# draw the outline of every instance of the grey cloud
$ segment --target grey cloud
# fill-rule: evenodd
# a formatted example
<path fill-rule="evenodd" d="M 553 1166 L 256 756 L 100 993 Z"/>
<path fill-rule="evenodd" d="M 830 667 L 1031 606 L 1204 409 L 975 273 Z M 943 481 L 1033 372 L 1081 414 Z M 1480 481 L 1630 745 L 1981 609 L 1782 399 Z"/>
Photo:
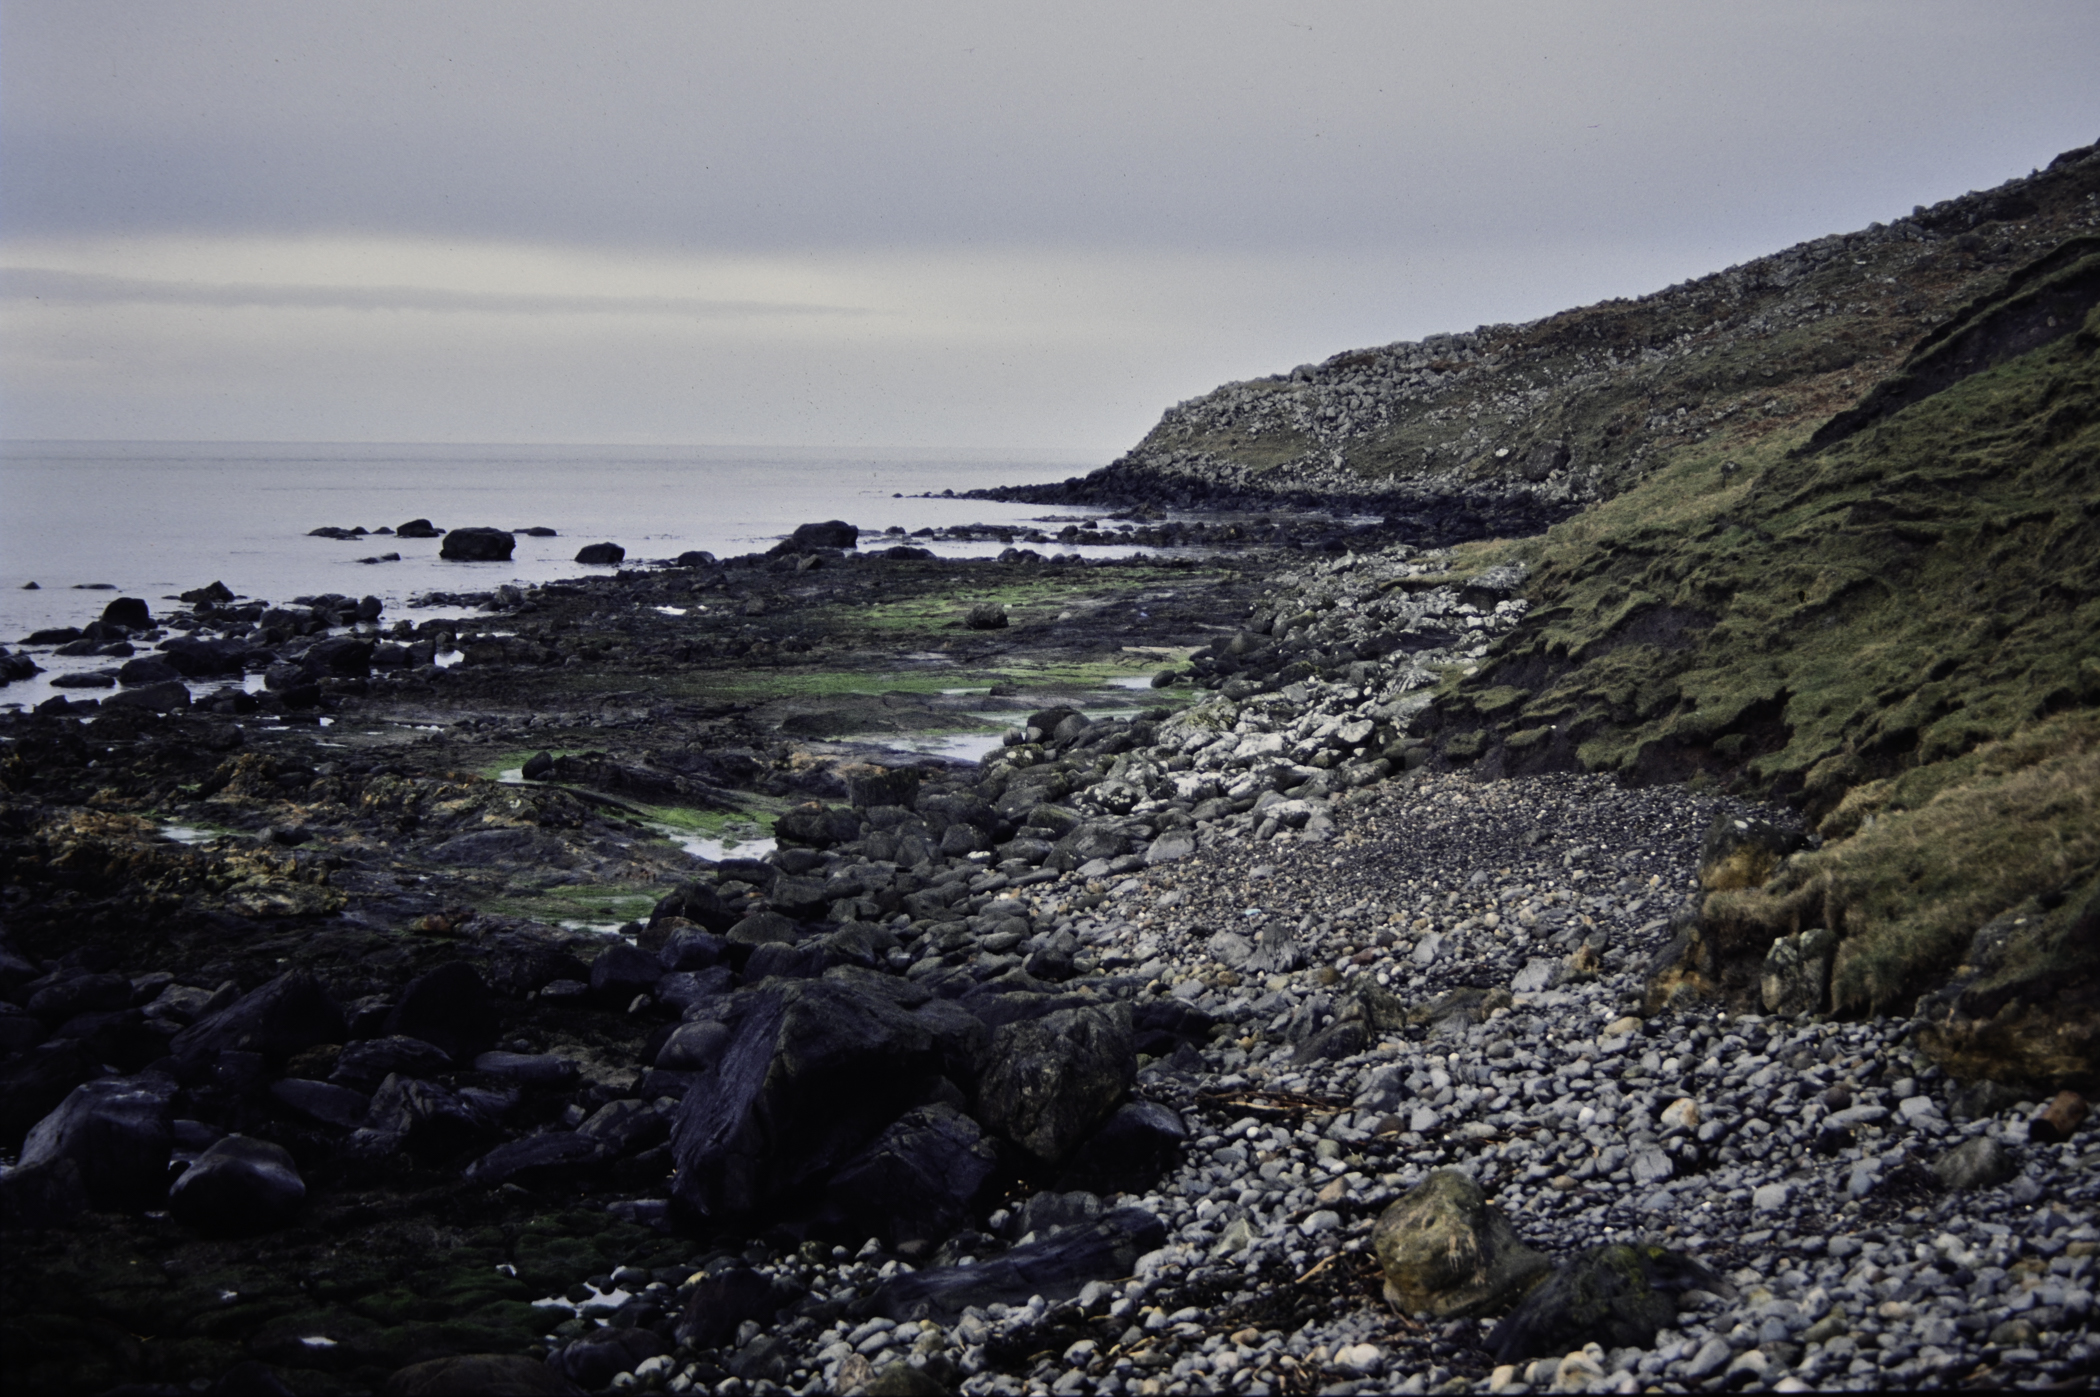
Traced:
<path fill-rule="evenodd" d="M 472 292 L 409 286 L 345 286 L 199 282 L 126 277 L 33 267 L 0 267 L 0 297 L 72 304 L 139 303 L 143 304 L 378 311 L 462 312 L 509 315 L 665 315 L 695 318 L 737 318 L 783 316 L 874 316 L 888 313 L 853 306 L 679 297 L 632 297 Z"/>

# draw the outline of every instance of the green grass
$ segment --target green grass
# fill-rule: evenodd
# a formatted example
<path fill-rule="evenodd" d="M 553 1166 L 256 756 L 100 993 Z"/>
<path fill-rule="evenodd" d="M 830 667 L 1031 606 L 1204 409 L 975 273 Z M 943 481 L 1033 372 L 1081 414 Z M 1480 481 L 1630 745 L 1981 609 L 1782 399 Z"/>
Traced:
<path fill-rule="evenodd" d="M 506 916 L 526 917 L 545 922 L 619 923 L 646 919 L 665 890 L 661 881 L 647 884 L 609 884 L 564 886 L 533 893 L 509 894 L 490 902 L 487 909 Z"/>

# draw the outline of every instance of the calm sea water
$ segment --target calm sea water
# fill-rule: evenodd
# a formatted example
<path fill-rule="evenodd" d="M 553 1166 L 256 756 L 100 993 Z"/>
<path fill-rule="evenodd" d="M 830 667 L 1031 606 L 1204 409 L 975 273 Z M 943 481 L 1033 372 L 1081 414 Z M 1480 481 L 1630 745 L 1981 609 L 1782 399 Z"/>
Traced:
<path fill-rule="evenodd" d="M 34 628 L 82 624 L 98 615 L 112 593 L 74 589 L 99 582 L 150 601 L 220 579 L 238 593 L 277 601 L 312 593 L 377 594 L 398 614 L 412 595 L 436 589 L 469 590 L 603 571 L 572 562 L 581 545 L 604 540 L 623 545 L 631 563 L 703 548 L 723 557 L 767 548 L 802 522 L 838 517 L 872 530 L 970 523 L 1021 523 L 1048 514 L 1042 507 L 916 497 L 931 492 L 1062 478 L 1096 464 L 1075 454 L 1039 451 L 918 453 L 785 448 L 74 443 L 0 443 L 0 642 L 11 643 Z M 420 516 L 440 526 L 552 527 L 557 538 L 519 537 L 512 562 L 468 565 L 439 559 L 440 541 L 368 537 L 346 542 L 305 536 L 318 525 L 392 527 Z M 983 553 L 987 545 L 933 544 L 944 555 Z M 402 560 L 368 565 L 357 560 L 390 552 Z"/>

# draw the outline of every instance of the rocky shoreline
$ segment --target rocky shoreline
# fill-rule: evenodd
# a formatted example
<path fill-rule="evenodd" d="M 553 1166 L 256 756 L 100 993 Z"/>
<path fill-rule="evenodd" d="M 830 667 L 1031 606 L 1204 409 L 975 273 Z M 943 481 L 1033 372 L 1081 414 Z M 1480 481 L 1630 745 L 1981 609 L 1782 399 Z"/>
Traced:
<path fill-rule="evenodd" d="M 179 612 L 109 617 L 110 636 L 163 664 L 92 710 L 66 701 L 4 720 L 7 959 L 0 975 L 8 1365 L 44 1390 L 543 1391 L 587 1390 L 1093 1392 L 1891 1387 L 2059 1382 L 2090 1372 L 2091 1159 L 2028 1122 L 2049 1103 L 1962 1089 L 1916 1053 L 1909 1019 L 1826 1022 L 1653 995 L 1703 887 L 1726 886 L 1737 848 L 1790 847 L 1791 816 L 1707 791 L 1559 774 L 1483 783 L 1422 722 L 1430 692 L 1524 620 L 1524 569 L 1492 548 L 1420 549 L 1397 528 L 1282 519 L 1183 526 L 1230 553 L 1080 564 L 1015 548 L 1000 561 L 944 562 L 913 548 L 810 545 L 451 600 L 481 618 L 395 630 L 345 597 L 267 608 L 203 588 Z M 1426 1265 L 1425 1237 L 1477 1248 L 1475 1264 Z M 254 669 L 265 688 L 186 686 Z M 927 754 L 961 740 L 982 763 Z"/>

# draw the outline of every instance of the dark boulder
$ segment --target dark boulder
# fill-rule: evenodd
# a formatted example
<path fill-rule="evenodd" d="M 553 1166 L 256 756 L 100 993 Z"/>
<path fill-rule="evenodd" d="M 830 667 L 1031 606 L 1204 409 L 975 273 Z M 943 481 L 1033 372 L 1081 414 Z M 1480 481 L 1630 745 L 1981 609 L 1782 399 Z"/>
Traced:
<path fill-rule="evenodd" d="M 608 1388 L 617 1374 L 631 1371 L 645 1359 L 670 1352 L 672 1343 L 648 1328 L 609 1327 L 587 1331 L 548 1359 L 550 1367 L 586 1391 L 595 1392 Z"/>
<path fill-rule="evenodd" d="M 610 1160 L 624 1157 L 647 1150 L 665 1141 L 669 1134 L 669 1120 L 650 1103 L 638 1099 L 624 1098 L 605 1103 L 578 1127 L 576 1134 L 593 1142 L 601 1158 Z"/>
<path fill-rule="evenodd" d="M 361 1126 L 369 1113 L 370 1097 L 349 1087 L 302 1078 L 285 1078 L 271 1084 L 268 1095 L 300 1120 L 344 1130 L 353 1130 Z"/>
<path fill-rule="evenodd" d="M 1617 1244 L 1589 1248 L 1578 1254 L 1532 1290 L 1493 1330 L 1486 1344 L 1498 1364 L 1563 1354 L 1594 1341 L 1606 1348 L 1649 1348 L 1659 1330 L 1675 1321 L 1678 1295 L 1693 1289 L 1730 1297 L 1734 1289 L 1697 1261 L 1658 1247 Z"/>
<path fill-rule="evenodd" d="M 651 915 L 650 927 L 667 918 L 680 917 L 710 932 L 719 933 L 726 932 L 740 920 L 745 913 L 727 904 L 711 887 L 698 884 L 689 884 L 680 887 L 658 902 Z"/>
<path fill-rule="evenodd" d="M 767 911 L 750 914 L 738 921 L 728 930 L 727 941 L 736 946 L 755 946 L 775 942 L 791 942 L 799 939 L 801 932 L 797 923 L 777 912 Z"/>
<path fill-rule="evenodd" d="M 908 810 L 916 800 L 922 777 L 921 771 L 913 768 L 880 768 L 870 767 L 847 775 L 847 801 L 852 808 L 863 810 L 873 807 L 895 806 Z"/>
<path fill-rule="evenodd" d="M 998 1150 L 971 1118 L 950 1105 L 935 1104 L 910 1110 L 833 1175 L 825 1196 L 821 1219 L 829 1231 L 848 1239 L 876 1236 L 899 1243 L 917 1240 L 934 1243 L 949 1236 L 965 1220 L 997 1166 Z"/>
<path fill-rule="evenodd" d="M 365 1091 L 375 1088 L 388 1076 L 397 1074 L 413 1077 L 426 1077 L 449 1071 L 453 1065 L 453 1059 L 436 1045 L 417 1038 L 393 1035 L 347 1044 L 338 1057 L 329 1080 Z"/>
<path fill-rule="evenodd" d="M 395 531 L 396 538 L 423 539 L 440 537 L 445 531 L 434 527 L 428 518 L 418 518 L 400 525 Z"/>
<path fill-rule="evenodd" d="M 994 630 L 1008 628 L 1009 620 L 1005 607 L 997 602 L 984 602 L 971 607 L 965 617 L 965 627 L 974 630 Z"/>
<path fill-rule="evenodd" d="M 674 1330 L 678 1342 L 695 1349 L 720 1348 L 730 1343 L 745 1322 L 772 1323 L 782 1311 L 800 1300 L 805 1292 L 781 1280 L 767 1277 L 745 1266 L 735 1266 L 704 1278 L 694 1287 Z"/>
<path fill-rule="evenodd" d="M 1166 1226 L 1155 1214 L 1139 1208 L 1120 1209 L 1088 1226 L 1067 1229 L 1047 1238 L 965 1266 L 930 1268 L 889 1280 L 858 1308 L 897 1320 L 932 1318 L 950 1324 L 968 1307 L 1025 1303 L 1038 1294 L 1053 1305 L 1076 1296 L 1089 1280 L 1115 1280 L 1132 1274 L 1139 1258 L 1165 1244 Z"/>
<path fill-rule="evenodd" d="M 576 1133 L 553 1131 L 524 1137 L 501 1144 L 469 1165 L 463 1173 L 468 1182 L 492 1189 L 511 1182 L 530 1185 L 568 1178 L 599 1162 L 599 1150 L 596 1141 Z"/>
<path fill-rule="evenodd" d="M 113 695 L 104 701 L 104 707 L 139 708 L 154 712 L 169 712 L 191 706 L 191 698 L 185 685 L 177 680 L 168 680 L 128 689 Z"/>
<path fill-rule="evenodd" d="M 580 1070 L 576 1061 L 553 1054 L 535 1054 L 500 1051 L 480 1053 L 472 1063 L 477 1072 L 530 1087 L 554 1087 L 566 1085 L 576 1080 Z"/>
<path fill-rule="evenodd" d="M 76 1039 L 45 1042 L 0 1067 L 0 1148 L 13 1149 L 20 1145 L 28 1130 L 60 1105 L 77 1086 L 104 1073 L 101 1057 Z"/>
<path fill-rule="evenodd" d="M 775 837 L 782 845 L 798 845 L 816 849 L 828 848 L 859 838 L 860 818 L 852 809 L 826 806 L 817 802 L 806 802 L 780 815 L 775 822 Z"/>
<path fill-rule="evenodd" d="M 305 1201 L 306 1187 L 288 1151 L 270 1142 L 236 1134 L 225 1136 L 201 1153 L 168 1193 L 169 1209 L 180 1222 L 212 1236 L 249 1235 L 276 1229 L 291 1221 Z"/>
<path fill-rule="evenodd" d="M 816 879 L 797 877 L 782 877 L 777 879 L 766 896 L 772 910 L 799 921 L 815 920 L 822 917 L 828 908 L 830 899 L 824 882 Z"/>
<path fill-rule="evenodd" d="M 429 857 L 436 862 L 468 867 L 538 864 L 559 868 L 570 867 L 575 861 L 567 846 L 556 836 L 528 827 L 506 827 L 474 831 L 455 836 L 430 850 Z"/>
<path fill-rule="evenodd" d="M 76 1167 L 87 1195 L 97 1207 L 119 1211 L 155 1207 L 166 1194 L 168 1165 L 172 1148 L 171 1109 L 177 1088 L 172 1080 L 152 1073 L 135 1077 L 109 1077 L 81 1084 L 27 1134 L 15 1171 L 30 1175 L 68 1160 Z"/>
<path fill-rule="evenodd" d="M 731 1032 L 727 1025 L 713 1019 L 699 1019 L 678 1026 L 667 1038 L 655 1057 L 653 1066 L 676 1071 L 702 1071 L 713 1067 L 719 1062 L 731 1039 Z"/>
<path fill-rule="evenodd" d="M 454 529 L 445 535 L 440 552 L 441 558 L 459 561 L 510 561 L 516 541 L 511 533 L 494 528 L 477 526 Z"/>
<path fill-rule="evenodd" d="M 1002 1026 L 993 1034 L 988 1067 L 979 1086 L 978 1118 L 1045 1163 L 1061 1163 L 1108 1118 L 1135 1078 L 1136 1064 L 1129 1005 L 1116 1003 L 1095 1008 L 1063 1009 L 1037 1019 Z"/>
<path fill-rule="evenodd" d="M 491 1045 L 498 1028 L 495 999 L 475 967 L 457 960 L 438 967 L 412 980 L 386 1022 L 387 1034 L 415 1038 L 436 1046 L 456 1061 L 467 1061 Z"/>
<path fill-rule="evenodd" d="M 659 1002 L 679 1012 L 683 1017 L 692 1018 L 707 1013 L 703 1006 L 728 994 L 735 983 L 735 972 L 726 964 L 718 964 L 700 970 L 670 971 L 658 983 L 653 993 Z"/>
<path fill-rule="evenodd" d="M 403 1149 L 423 1159 L 447 1158 L 483 1141 L 494 1131 L 494 1124 L 475 1103 L 436 1083 L 390 1075 L 374 1094 L 366 1127 L 357 1132 L 352 1142 L 367 1153 L 382 1155 Z"/>
<path fill-rule="evenodd" d="M 674 1201 L 697 1217 L 719 1221 L 763 1214 L 818 1186 L 912 1105 L 922 1082 L 938 1073 L 940 1052 L 933 1031 L 899 1001 L 913 990 L 900 982 L 895 990 L 867 982 L 887 978 L 837 970 L 821 980 L 775 980 L 738 992 L 727 1005 L 731 1038 L 715 1067 L 685 1097 L 673 1129 Z"/>
<path fill-rule="evenodd" d="M 812 549 L 823 548 L 845 549 L 857 547 L 859 529 L 855 526 L 839 520 L 800 524 L 781 545 L 777 545 L 773 552 L 806 552 Z"/>
<path fill-rule="evenodd" d="M 188 590 L 179 594 L 178 600 L 194 605 L 208 603 L 214 605 L 229 603 L 235 600 L 235 594 L 221 581 L 215 581 L 203 587 Z"/>
<path fill-rule="evenodd" d="M 108 603 L 101 614 L 100 620 L 105 624 L 120 626 L 131 631 L 148 630 L 153 624 L 147 602 L 143 599 L 128 597 L 120 597 Z"/>
<path fill-rule="evenodd" d="M 723 959 L 727 944 L 719 935 L 685 920 L 668 934 L 658 951 L 658 958 L 662 966 L 669 971 L 697 971 L 714 966 Z"/>
<path fill-rule="evenodd" d="M 585 546 L 575 555 L 575 561 L 580 564 L 593 565 L 616 565 L 622 562 L 627 554 L 623 546 L 610 542 L 601 542 Z"/>
<path fill-rule="evenodd" d="M 756 948 L 746 962 L 742 972 L 745 983 L 755 983 L 769 977 L 808 979 L 820 976 L 833 962 L 824 945 L 812 943 L 793 944 L 774 942 Z"/>
<path fill-rule="evenodd" d="M 310 678 L 346 678 L 365 677 L 369 675 L 374 647 L 373 642 L 351 636 L 336 636 L 320 640 L 311 646 L 300 659 L 301 669 Z"/>
<path fill-rule="evenodd" d="M 160 656 L 148 654 L 131 659 L 119 668 L 117 677 L 120 685 L 133 686 L 162 683 L 182 679 L 182 674 L 176 667 Z"/>
<path fill-rule="evenodd" d="M 606 1003 L 623 1008 L 638 994 L 649 993 L 666 972 L 659 957 L 623 941 L 607 946 L 591 964 L 590 984 L 594 995 Z"/>
<path fill-rule="evenodd" d="M 193 636 L 174 636 L 160 644 L 161 656 L 184 678 L 201 678 L 236 675 L 244 672 L 251 656 L 262 654 L 242 641 Z"/>
<path fill-rule="evenodd" d="M 76 975 L 46 986 L 32 994 L 24 1006 L 30 1014 L 53 1024 L 62 1023 L 78 1014 L 117 1010 L 129 1007 L 135 995 L 128 977 L 112 973 Z"/>
<path fill-rule="evenodd" d="M 536 753 L 524 763 L 521 769 L 521 776 L 527 781 L 539 781 L 551 776 L 557 763 L 550 752 L 543 750 Z"/>
<path fill-rule="evenodd" d="M 189 1069 L 229 1049 L 252 1052 L 280 1060 L 304 1048 L 343 1041 L 347 1033 L 342 1013 L 316 979 L 304 970 L 291 970 L 246 995 L 222 1011 L 195 1022 L 171 1039 L 170 1052 Z"/>
<path fill-rule="evenodd" d="M 1183 1119 L 1168 1106 L 1148 1101 L 1130 1101 L 1121 1106 L 1076 1152 L 1060 1181 L 1060 1187 L 1100 1193 L 1140 1193 L 1152 1187 L 1175 1163 L 1189 1136 Z"/>
<path fill-rule="evenodd" d="M 458 1397 L 462 1394 L 477 1394 L 481 1397 L 580 1397 L 582 1390 L 544 1363 L 519 1354 L 475 1353 L 428 1359 L 396 1370 L 379 1389 L 383 1397 Z"/>

